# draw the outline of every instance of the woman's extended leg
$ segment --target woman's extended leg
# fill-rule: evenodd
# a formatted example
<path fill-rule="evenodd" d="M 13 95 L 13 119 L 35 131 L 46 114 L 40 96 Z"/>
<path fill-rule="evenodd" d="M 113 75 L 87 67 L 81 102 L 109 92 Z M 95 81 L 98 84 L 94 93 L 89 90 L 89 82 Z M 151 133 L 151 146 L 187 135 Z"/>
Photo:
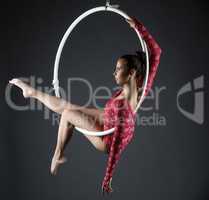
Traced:
<path fill-rule="evenodd" d="M 48 94 L 37 90 L 33 88 L 19 79 L 15 79 L 17 78 L 10 80 L 9 82 L 17 86 L 22 89 L 23 93 L 23 96 L 26 98 L 30 98 L 28 97 L 34 98 L 38 100 L 51 110 L 57 113 L 62 114 L 62 113 L 64 109 L 81 110 L 86 113 L 90 115 L 95 117 L 99 121 L 101 126 L 103 125 L 103 111 L 102 109 L 83 107 L 78 105 L 72 104 L 72 103 L 60 98 Z"/>
<path fill-rule="evenodd" d="M 53 111 L 57 113 L 62 114 L 62 113 L 65 109 L 70 110 L 79 110 L 86 114 L 92 116 L 90 117 L 94 117 L 95 120 L 99 122 L 97 125 L 100 126 L 101 130 L 103 127 L 103 116 L 104 112 L 103 109 L 99 109 L 91 107 L 83 107 L 78 105 L 72 104 L 72 103 L 65 100 L 45 93 L 37 90 L 33 88 L 19 79 L 13 79 L 10 81 L 9 82 L 17 86 L 22 89 L 24 98 L 28 98 L 29 97 L 34 98 L 40 101 L 47 107 Z"/>
<path fill-rule="evenodd" d="M 77 105 L 75 105 L 62 99 L 55 96 L 50 95 L 41 91 L 35 89 L 30 86 L 19 79 L 17 79 L 15 78 L 8 82 L 17 86 L 22 89 L 23 93 L 23 96 L 26 98 L 30 98 L 28 97 L 34 98 L 38 100 L 51 110 L 57 113 L 62 114 L 63 110 L 67 108 L 70 109 L 82 109 L 82 107 Z"/>

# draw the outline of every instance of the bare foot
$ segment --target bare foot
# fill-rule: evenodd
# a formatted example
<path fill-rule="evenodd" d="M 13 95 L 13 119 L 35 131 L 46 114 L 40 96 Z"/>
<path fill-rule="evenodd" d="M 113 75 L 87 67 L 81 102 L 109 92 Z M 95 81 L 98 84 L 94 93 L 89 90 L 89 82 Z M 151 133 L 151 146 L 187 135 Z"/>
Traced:
<path fill-rule="evenodd" d="M 51 167 L 51 174 L 56 175 L 57 173 L 57 172 L 59 165 L 63 164 L 63 163 L 67 162 L 67 158 L 63 156 L 59 158 L 56 157 L 58 156 L 54 156 L 52 160 Z"/>
<path fill-rule="evenodd" d="M 13 84 L 22 89 L 23 93 L 23 95 L 25 98 L 32 97 L 35 93 L 35 89 L 30 86 L 19 79 L 15 78 L 11 80 L 10 79 L 9 83 Z"/>

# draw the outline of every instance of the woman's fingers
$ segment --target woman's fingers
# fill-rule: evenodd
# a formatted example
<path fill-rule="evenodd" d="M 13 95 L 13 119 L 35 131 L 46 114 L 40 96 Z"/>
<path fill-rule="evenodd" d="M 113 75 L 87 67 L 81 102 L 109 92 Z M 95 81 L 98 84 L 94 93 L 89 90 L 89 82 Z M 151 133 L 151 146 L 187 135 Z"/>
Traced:
<path fill-rule="evenodd" d="M 110 180 L 109 187 L 111 189 L 111 193 L 113 191 L 112 186 L 112 177 Z"/>
<path fill-rule="evenodd" d="M 104 191 L 103 186 L 101 192 L 102 196 L 104 196 Z"/>
<path fill-rule="evenodd" d="M 135 27 L 135 23 L 133 19 L 124 19 L 128 22 L 126 23 L 130 23 L 129 24 L 133 29 Z"/>

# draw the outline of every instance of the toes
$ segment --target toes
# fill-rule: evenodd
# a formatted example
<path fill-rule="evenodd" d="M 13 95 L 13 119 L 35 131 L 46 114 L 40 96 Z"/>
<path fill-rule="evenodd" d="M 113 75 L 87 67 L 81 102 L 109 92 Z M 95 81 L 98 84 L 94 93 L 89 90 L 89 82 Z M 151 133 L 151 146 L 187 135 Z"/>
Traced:
<path fill-rule="evenodd" d="M 10 79 L 9 83 L 15 84 L 20 80 L 16 78 L 15 78 L 11 80 Z"/>
<path fill-rule="evenodd" d="M 51 169 L 51 174 L 56 175 L 57 173 L 58 167 L 59 169 L 60 164 L 62 164 L 66 162 L 67 162 L 67 158 L 66 157 L 62 157 L 62 158 L 54 160 L 52 160 Z"/>
<path fill-rule="evenodd" d="M 57 171 L 58 170 L 54 169 L 52 171 L 51 169 L 51 174 L 54 175 L 56 175 Z"/>
<path fill-rule="evenodd" d="M 51 166 L 51 170 L 50 170 L 52 175 L 56 175 L 56 166 Z"/>

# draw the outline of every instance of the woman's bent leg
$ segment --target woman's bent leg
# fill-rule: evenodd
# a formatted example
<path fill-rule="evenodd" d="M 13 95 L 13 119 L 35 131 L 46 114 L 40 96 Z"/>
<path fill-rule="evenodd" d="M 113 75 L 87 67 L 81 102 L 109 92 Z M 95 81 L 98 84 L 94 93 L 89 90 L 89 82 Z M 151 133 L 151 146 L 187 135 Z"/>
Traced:
<path fill-rule="evenodd" d="M 66 159 L 64 156 L 64 151 L 68 143 L 71 139 L 73 133 L 74 125 L 65 120 L 64 116 L 62 114 L 60 121 L 60 123 L 58 131 L 57 142 L 54 154 L 51 165 L 51 173 L 55 175 L 57 172 L 58 166 L 66 161 Z"/>
<path fill-rule="evenodd" d="M 63 156 L 64 150 L 67 144 L 71 138 L 72 136 L 74 127 L 77 126 L 91 131 L 100 131 L 102 130 L 100 126 L 98 121 L 93 118 L 92 116 L 85 113 L 79 110 L 79 111 L 65 109 L 62 114 L 61 116 L 60 123 L 58 131 L 57 143 L 55 152 L 52 160 L 51 169 L 51 173 L 56 175 L 59 165 L 65 161 L 64 157 Z M 88 135 L 85 135 L 88 140 L 92 143 L 97 150 L 101 151 L 106 153 L 107 151 L 105 143 L 102 141 L 101 137 Z"/>
<path fill-rule="evenodd" d="M 62 114 L 62 116 L 61 118 L 74 126 L 85 129 L 91 131 L 103 131 L 103 128 L 100 123 L 95 117 L 90 115 L 86 113 L 81 110 L 71 110 L 65 109 Z M 104 142 L 101 137 L 97 136 L 87 135 L 84 134 L 89 141 L 93 144 L 95 148 L 101 151 L 105 151 L 106 150 L 106 146 Z"/>

